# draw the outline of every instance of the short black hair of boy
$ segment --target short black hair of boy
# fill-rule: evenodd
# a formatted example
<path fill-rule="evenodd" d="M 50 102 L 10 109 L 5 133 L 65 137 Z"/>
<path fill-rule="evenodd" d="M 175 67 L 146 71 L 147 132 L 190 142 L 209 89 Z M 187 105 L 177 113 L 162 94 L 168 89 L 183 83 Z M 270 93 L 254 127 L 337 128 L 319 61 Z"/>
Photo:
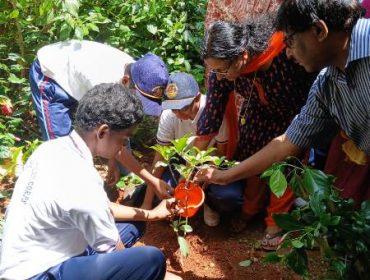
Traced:
<path fill-rule="evenodd" d="M 94 87 L 85 94 L 79 102 L 75 118 L 75 128 L 86 131 L 90 131 L 99 125 L 106 124 L 112 129 L 116 131 L 126 129 L 142 121 L 144 115 L 141 103 L 138 97 L 127 88 L 121 84 L 115 83 L 103 83 Z"/>
<path fill-rule="evenodd" d="M 284 0 L 279 8 L 276 22 L 278 30 L 287 31 L 293 33 L 303 32 L 309 29 L 317 20 L 323 20 L 328 27 L 329 31 L 351 31 L 356 22 L 366 13 L 364 9 L 358 0 Z"/>

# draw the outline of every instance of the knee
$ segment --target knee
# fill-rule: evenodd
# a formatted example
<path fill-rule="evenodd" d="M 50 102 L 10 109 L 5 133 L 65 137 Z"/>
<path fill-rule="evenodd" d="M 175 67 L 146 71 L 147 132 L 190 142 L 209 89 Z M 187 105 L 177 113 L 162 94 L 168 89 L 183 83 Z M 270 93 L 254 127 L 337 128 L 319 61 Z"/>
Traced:
<path fill-rule="evenodd" d="M 210 185 L 207 189 L 207 196 L 208 196 L 212 199 L 223 201 L 237 201 L 241 199 L 243 199 L 243 190 L 239 188 L 236 188 L 232 186 L 228 186 Z"/>
<path fill-rule="evenodd" d="M 149 270 L 147 271 L 149 275 L 148 279 L 163 279 L 166 272 L 166 262 L 164 254 L 157 248 L 152 246 L 145 246 L 145 254 L 143 254 L 143 256 L 142 263 L 146 266 L 150 265 Z"/>
<path fill-rule="evenodd" d="M 207 189 L 206 199 L 206 203 L 215 210 L 221 212 L 231 212 L 235 210 L 243 204 L 243 192 L 241 188 L 233 188 L 228 186 L 210 185 Z"/>

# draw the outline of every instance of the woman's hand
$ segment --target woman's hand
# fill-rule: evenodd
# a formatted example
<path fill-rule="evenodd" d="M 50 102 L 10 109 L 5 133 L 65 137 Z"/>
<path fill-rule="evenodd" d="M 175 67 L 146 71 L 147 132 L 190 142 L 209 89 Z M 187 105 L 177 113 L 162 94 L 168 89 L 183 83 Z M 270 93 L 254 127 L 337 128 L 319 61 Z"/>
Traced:
<path fill-rule="evenodd" d="M 200 182 L 212 183 L 221 185 L 225 185 L 228 183 L 226 179 L 227 178 L 226 173 L 227 171 L 218 170 L 218 169 L 211 167 L 207 167 L 209 168 L 204 168 L 199 170 L 196 175 L 195 174 L 194 180 Z"/>

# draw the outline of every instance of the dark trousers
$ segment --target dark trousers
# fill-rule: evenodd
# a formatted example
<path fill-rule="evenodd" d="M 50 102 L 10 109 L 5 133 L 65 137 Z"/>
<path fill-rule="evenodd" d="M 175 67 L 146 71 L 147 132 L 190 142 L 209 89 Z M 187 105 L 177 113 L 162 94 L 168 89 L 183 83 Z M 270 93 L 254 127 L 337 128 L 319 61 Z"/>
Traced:
<path fill-rule="evenodd" d="M 73 280 L 78 279 L 85 280 L 120 280 L 124 279 L 137 280 L 155 280 L 163 279 L 166 271 L 166 265 L 165 258 L 162 252 L 157 248 L 149 246 L 130 248 L 143 234 L 144 222 L 138 222 L 134 223 L 116 223 L 122 241 L 127 249 L 120 251 L 114 251 L 110 253 L 98 253 L 91 248 L 87 248 L 85 252 L 79 256 L 73 257 L 29 279 L 32 280 Z"/>

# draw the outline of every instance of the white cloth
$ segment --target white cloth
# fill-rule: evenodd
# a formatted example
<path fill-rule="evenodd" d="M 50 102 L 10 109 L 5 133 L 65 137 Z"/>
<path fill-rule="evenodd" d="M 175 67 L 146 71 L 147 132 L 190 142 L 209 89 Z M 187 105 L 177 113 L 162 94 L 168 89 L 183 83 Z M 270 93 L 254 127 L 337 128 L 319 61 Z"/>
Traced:
<path fill-rule="evenodd" d="M 156 137 L 159 144 L 166 145 L 170 144 L 172 140 L 180 138 L 189 133 L 192 136 L 196 135 L 197 123 L 205 107 L 206 101 L 206 96 L 201 94 L 200 104 L 198 112 L 193 120 L 181 120 L 170 110 L 164 110 L 161 115 Z M 228 140 L 228 133 L 226 123 L 224 119 L 223 121 L 217 135 L 213 139 L 218 143 L 226 143 Z M 214 144 L 214 141 L 211 141 L 209 145 Z"/>
<path fill-rule="evenodd" d="M 0 277 L 8 279 L 25 279 L 47 270 L 47 269 L 83 252 L 88 245 L 100 252 L 106 252 L 114 249 L 119 239 L 119 234 L 109 207 L 109 201 L 103 187 L 103 181 L 94 166 L 91 152 L 79 135 L 74 130 L 70 135 L 43 143 L 28 160 L 25 169 L 17 181 L 11 201 L 7 211 L 0 263 Z"/>
<path fill-rule="evenodd" d="M 40 64 L 42 73 L 46 76 L 54 80 L 71 96 L 78 101 L 84 96 L 89 89 L 101 83 L 113 83 L 120 82 L 124 75 L 125 65 L 135 62 L 133 58 L 127 54 L 113 47 L 100 43 L 85 40 L 81 41 L 73 40 L 64 42 L 60 42 L 43 47 L 36 53 Z"/>

